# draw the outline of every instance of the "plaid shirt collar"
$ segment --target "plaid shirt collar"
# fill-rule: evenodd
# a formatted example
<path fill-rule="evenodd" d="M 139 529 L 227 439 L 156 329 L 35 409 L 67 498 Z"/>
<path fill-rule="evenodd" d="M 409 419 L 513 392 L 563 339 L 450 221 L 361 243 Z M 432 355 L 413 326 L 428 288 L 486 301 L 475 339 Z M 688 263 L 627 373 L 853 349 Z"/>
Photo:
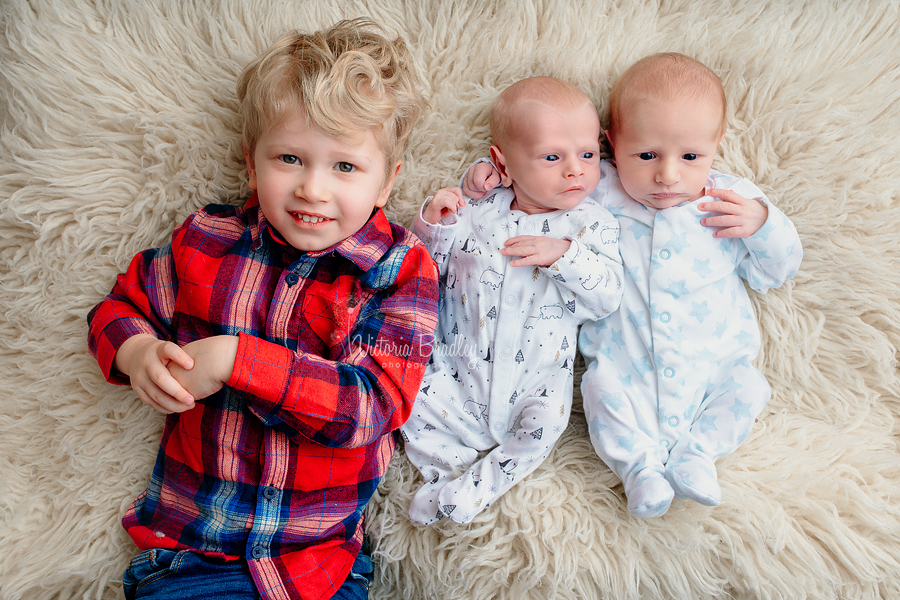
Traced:
<path fill-rule="evenodd" d="M 351 261 L 365 273 L 372 268 L 391 247 L 393 241 L 390 224 L 382 208 L 377 208 L 365 225 L 353 235 L 323 250 L 305 253 L 309 256 L 315 258 L 332 253 L 336 253 Z M 252 237 L 254 249 L 259 249 L 266 233 L 277 244 L 283 247 L 290 247 L 278 231 L 269 224 L 259 205 L 258 194 L 254 193 L 244 206 L 247 213 L 249 229 Z M 304 253 L 295 249 L 298 256 Z"/>

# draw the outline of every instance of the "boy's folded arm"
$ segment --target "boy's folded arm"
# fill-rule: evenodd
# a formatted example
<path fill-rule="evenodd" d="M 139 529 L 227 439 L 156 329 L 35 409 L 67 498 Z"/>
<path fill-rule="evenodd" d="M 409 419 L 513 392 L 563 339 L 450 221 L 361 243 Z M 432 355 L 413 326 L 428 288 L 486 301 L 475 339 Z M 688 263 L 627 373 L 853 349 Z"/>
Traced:
<path fill-rule="evenodd" d="M 120 274 L 111 292 L 91 310 L 87 318 L 89 327 L 88 342 L 91 353 L 96 358 L 103 373 L 109 382 L 121 385 L 131 385 L 130 378 L 116 368 L 116 354 L 124 342 L 135 335 L 147 334 L 164 341 L 171 340 L 171 318 L 177 284 L 167 282 L 158 274 L 174 272 L 171 247 L 168 243 L 161 248 L 144 251 L 134 257 L 125 273 Z"/>
<path fill-rule="evenodd" d="M 407 253 L 392 293 L 381 301 L 378 310 L 358 321 L 348 337 L 346 346 L 339 360 L 330 360 L 314 354 L 293 351 L 280 345 L 241 333 L 232 375 L 227 385 L 250 403 L 250 408 L 263 422 L 300 441 L 332 447 L 361 447 L 400 427 L 408 418 L 430 355 L 437 318 L 438 299 L 437 270 L 424 247 L 417 245 Z M 366 315 L 365 305 L 359 314 Z"/>

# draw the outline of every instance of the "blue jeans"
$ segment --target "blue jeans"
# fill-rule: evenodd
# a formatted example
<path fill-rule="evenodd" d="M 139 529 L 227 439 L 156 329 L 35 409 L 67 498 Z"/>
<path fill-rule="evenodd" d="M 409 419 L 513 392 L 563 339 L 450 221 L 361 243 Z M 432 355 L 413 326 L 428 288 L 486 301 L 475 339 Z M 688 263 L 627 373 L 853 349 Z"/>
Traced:
<path fill-rule="evenodd" d="M 141 599 L 178 600 L 189 598 L 193 600 L 259 600 L 260 597 L 245 561 L 222 562 L 191 551 L 176 551 L 161 549 L 152 549 L 142 552 L 133 559 L 123 576 L 124 592 L 127 600 Z M 372 561 L 364 545 L 364 550 L 357 556 L 350 573 L 332 600 L 367 600 L 369 586 L 374 576 Z"/>

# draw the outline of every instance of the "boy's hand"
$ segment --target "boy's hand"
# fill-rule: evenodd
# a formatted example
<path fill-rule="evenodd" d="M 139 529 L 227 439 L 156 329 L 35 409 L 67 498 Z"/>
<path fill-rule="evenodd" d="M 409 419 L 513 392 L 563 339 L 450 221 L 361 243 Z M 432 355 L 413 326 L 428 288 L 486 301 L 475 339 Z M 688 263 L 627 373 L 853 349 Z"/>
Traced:
<path fill-rule="evenodd" d="M 548 267 L 562 257 L 572 244 L 570 240 L 539 236 L 517 236 L 507 240 L 504 248 L 500 250 L 501 254 L 523 257 L 511 261 L 510 266 L 521 266 L 534 265 Z"/>
<path fill-rule="evenodd" d="M 164 414 L 186 411 L 194 406 L 194 398 L 170 373 L 169 368 L 191 369 L 194 365 L 194 361 L 182 348 L 171 342 L 166 342 L 148 334 L 138 334 L 127 339 L 120 347 L 114 359 L 115 367 L 124 374 L 130 377 L 132 387 L 145 404 Z"/>
<path fill-rule="evenodd" d="M 424 220 L 432 224 L 436 224 L 442 219 L 450 214 L 456 214 L 459 208 L 465 206 L 465 201 L 462 194 L 462 190 L 456 186 L 452 188 L 442 188 L 435 193 L 431 201 L 422 212 L 422 216 Z"/>
<path fill-rule="evenodd" d="M 762 227 L 768 216 L 768 208 L 757 200 L 745 198 L 731 190 L 715 189 L 707 189 L 706 194 L 720 199 L 720 201 L 699 203 L 698 208 L 704 211 L 722 213 L 722 216 L 708 217 L 701 219 L 701 224 L 712 227 L 723 227 L 718 231 L 714 232 L 714 236 L 720 238 L 729 238 L 736 237 L 743 238 L 750 237 Z"/>
<path fill-rule="evenodd" d="M 464 175 L 462 189 L 462 193 L 467 197 L 475 199 L 479 199 L 487 192 L 498 186 L 501 182 L 499 173 L 490 162 L 480 162 L 469 168 Z"/>
<path fill-rule="evenodd" d="M 177 363 L 169 363 L 169 370 L 174 379 L 196 399 L 205 398 L 220 390 L 231 377 L 238 345 L 238 337 L 231 335 L 220 335 L 201 339 L 185 345 L 182 349 L 187 355 L 193 359 L 193 366 L 188 369 Z"/>

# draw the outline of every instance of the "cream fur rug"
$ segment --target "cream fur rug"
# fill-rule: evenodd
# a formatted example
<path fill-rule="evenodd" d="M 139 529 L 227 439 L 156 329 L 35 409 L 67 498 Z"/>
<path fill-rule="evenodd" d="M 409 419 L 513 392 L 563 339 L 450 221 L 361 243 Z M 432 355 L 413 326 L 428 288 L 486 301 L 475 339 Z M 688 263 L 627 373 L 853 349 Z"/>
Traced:
<path fill-rule="evenodd" d="M 152 464 L 162 419 L 139 403 L 129 389 L 107 385 L 87 350 L 85 317 L 135 252 L 161 243 L 189 212 L 211 201 L 240 202 L 248 193 L 235 116 L 235 78 L 245 63 L 287 27 L 317 29 L 344 17 L 368 15 L 408 40 L 418 61 L 430 106 L 416 133 L 389 209 L 390 217 L 407 224 L 427 192 L 450 183 L 489 146 L 485 111 L 499 90 L 521 77 L 546 73 L 583 87 L 603 111 L 611 80 L 637 58 L 656 51 L 675 50 L 695 56 L 721 74 L 729 96 L 729 128 L 717 167 L 755 180 L 796 223 L 806 249 L 803 265 L 795 280 L 766 296 L 753 295 L 764 335 L 759 364 L 773 386 L 773 397 L 749 440 L 720 464 L 724 503 L 715 510 L 677 500 L 666 517 L 641 521 L 626 514 L 621 487 L 590 448 L 580 401 L 564 438 L 545 465 L 469 526 L 412 527 L 405 515 L 418 477 L 399 452 L 369 513 L 378 571 L 374 599 L 540 599 L 899 598 L 900 585 L 900 378 L 897 360 L 900 335 L 900 12 L 895 2 L 658 0 L 353 1 L 2 0 L 0 14 L 0 360 L 0 591 L 1 599 L 119 598 L 121 570 L 135 549 L 118 523 L 123 510 L 143 488 Z"/>

